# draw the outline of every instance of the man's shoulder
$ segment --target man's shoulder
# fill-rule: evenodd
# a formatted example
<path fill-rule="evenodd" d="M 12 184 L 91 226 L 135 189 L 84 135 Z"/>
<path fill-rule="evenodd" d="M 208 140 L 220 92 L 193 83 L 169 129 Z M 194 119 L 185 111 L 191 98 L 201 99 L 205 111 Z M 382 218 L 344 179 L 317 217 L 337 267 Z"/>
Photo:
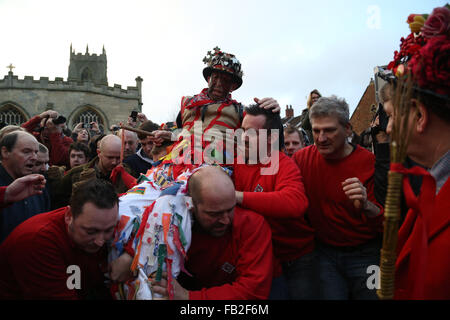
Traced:
<path fill-rule="evenodd" d="M 28 219 L 14 229 L 7 239 L 4 241 L 5 246 L 14 245 L 12 246 L 23 248 L 36 248 L 32 250 L 38 250 L 43 247 L 44 242 L 46 247 L 61 244 L 61 236 L 64 232 L 64 217 L 65 213 L 68 209 L 66 206 L 52 211 L 36 215 Z"/>
<path fill-rule="evenodd" d="M 6 171 L 2 164 L 0 162 L 0 186 L 8 186 L 13 180 Z"/>
<path fill-rule="evenodd" d="M 236 205 L 235 209 L 233 221 L 233 228 L 236 228 L 240 230 L 245 230 L 251 232 L 259 232 L 261 227 L 264 227 L 267 223 L 263 217 L 255 212 L 241 207 Z"/>
<path fill-rule="evenodd" d="M 299 160 L 304 158 L 309 157 L 315 156 L 319 154 L 315 145 L 313 144 L 314 145 L 307 146 L 301 149 L 294 153 L 294 154 L 292 157 L 293 160 L 298 163 Z"/>
<path fill-rule="evenodd" d="M 375 155 L 373 153 L 359 145 L 356 145 L 355 148 L 354 152 L 358 154 L 361 154 L 361 156 L 369 158 L 375 160 Z"/>

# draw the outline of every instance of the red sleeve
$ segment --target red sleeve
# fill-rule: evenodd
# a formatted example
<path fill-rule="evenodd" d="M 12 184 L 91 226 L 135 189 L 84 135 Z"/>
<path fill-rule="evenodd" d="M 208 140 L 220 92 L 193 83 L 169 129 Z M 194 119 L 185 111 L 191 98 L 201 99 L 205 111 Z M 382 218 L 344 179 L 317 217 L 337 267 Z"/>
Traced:
<path fill-rule="evenodd" d="M 189 300 L 244 300 L 267 299 L 270 291 L 273 273 L 273 257 L 271 233 L 270 227 L 263 218 L 252 213 L 251 221 L 247 220 L 242 224 L 238 242 L 237 254 L 239 258 L 236 268 L 238 276 L 234 282 L 215 287 L 208 288 L 204 288 L 198 291 L 189 291 Z"/>
<path fill-rule="evenodd" d="M 4 202 L 4 199 L 7 186 L 1 186 L 0 189 L 0 209 L 3 208 L 7 207 L 9 205 Z"/>
<path fill-rule="evenodd" d="M 252 192 L 244 192 L 243 197 L 243 206 L 256 212 L 264 216 L 280 218 L 292 218 L 301 217 L 305 213 L 308 206 L 308 199 L 306 195 L 299 168 L 295 164 L 291 159 L 280 159 L 279 169 L 275 179 L 274 191 Z"/>
<path fill-rule="evenodd" d="M 66 272 L 68 267 L 60 250 L 59 250 L 55 241 L 44 235 L 35 238 L 31 241 L 28 239 L 17 240 L 16 249 L 10 256 L 9 263 L 15 267 L 12 270 L 22 293 L 24 299 L 79 299 L 75 290 L 70 290 L 67 286 L 67 280 L 70 275 Z"/>
<path fill-rule="evenodd" d="M 21 125 L 21 127 L 25 129 L 27 132 L 32 133 L 33 133 L 37 125 L 39 125 L 41 120 L 43 120 L 38 116 L 40 115 L 36 115 L 26 122 Z"/>
<path fill-rule="evenodd" d="M 69 137 L 64 136 L 60 133 L 53 133 L 49 135 L 50 142 L 50 146 L 51 144 L 49 159 L 50 157 L 50 165 L 63 165 L 68 167 L 70 166 L 69 149 L 70 146 L 74 141 Z"/>

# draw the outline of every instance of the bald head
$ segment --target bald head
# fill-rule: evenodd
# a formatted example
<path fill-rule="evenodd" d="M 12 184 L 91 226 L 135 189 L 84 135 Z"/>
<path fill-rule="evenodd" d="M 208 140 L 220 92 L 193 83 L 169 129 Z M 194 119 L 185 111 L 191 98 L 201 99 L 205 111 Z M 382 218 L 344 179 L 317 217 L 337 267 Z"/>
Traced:
<path fill-rule="evenodd" d="M 215 237 L 222 236 L 231 228 L 234 214 L 234 210 L 236 203 L 235 191 L 233 183 L 228 175 L 221 169 L 213 166 L 203 168 L 192 175 L 189 181 L 189 193 L 192 198 L 194 206 L 194 214 L 196 223 L 194 227 Z"/>
<path fill-rule="evenodd" d="M 107 135 L 103 138 L 102 139 L 99 144 L 99 148 L 100 152 L 109 149 L 115 149 L 119 148 L 119 152 L 120 152 L 121 144 L 121 139 L 117 136 L 112 134 L 108 134 L 110 135 Z"/>
<path fill-rule="evenodd" d="M 195 204 L 201 203 L 205 193 L 212 194 L 217 194 L 219 197 L 224 196 L 228 196 L 232 197 L 235 195 L 235 191 L 233 183 L 230 177 L 221 169 L 217 167 L 212 166 L 208 166 L 199 170 L 193 174 L 189 181 L 189 193 L 193 200 Z"/>
<path fill-rule="evenodd" d="M 100 142 L 98 151 L 99 167 L 103 173 L 109 175 L 114 168 L 120 163 L 121 143 L 121 138 L 111 134 L 104 137 Z"/>

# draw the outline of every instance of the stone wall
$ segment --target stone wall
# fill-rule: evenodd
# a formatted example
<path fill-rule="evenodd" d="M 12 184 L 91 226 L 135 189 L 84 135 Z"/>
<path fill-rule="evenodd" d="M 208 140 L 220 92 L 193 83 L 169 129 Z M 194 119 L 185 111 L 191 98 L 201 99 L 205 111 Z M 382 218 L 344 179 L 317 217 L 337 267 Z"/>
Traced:
<path fill-rule="evenodd" d="M 35 80 L 33 77 L 27 76 L 20 80 L 10 72 L 0 83 L 0 108 L 7 104 L 13 105 L 23 112 L 27 119 L 48 109 L 52 109 L 64 115 L 68 118 L 68 122 L 69 128 L 72 128 L 72 122 L 75 116 L 87 108 L 90 108 L 99 113 L 103 118 L 105 127 L 108 128 L 111 124 L 127 120 L 128 116 L 132 110 L 142 111 L 141 84 L 142 79 L 138 77 L 136 80 L 136 87 L 127 87 L 127 89 L 122 89 L 120 85 L 115 84 L 111 87 L 104 85 L 96 85 L 89 81 L 83 82 L 69 81 L 65 81 L 61 78 L 56 78 L 52 81 L 45 77 Z"/>

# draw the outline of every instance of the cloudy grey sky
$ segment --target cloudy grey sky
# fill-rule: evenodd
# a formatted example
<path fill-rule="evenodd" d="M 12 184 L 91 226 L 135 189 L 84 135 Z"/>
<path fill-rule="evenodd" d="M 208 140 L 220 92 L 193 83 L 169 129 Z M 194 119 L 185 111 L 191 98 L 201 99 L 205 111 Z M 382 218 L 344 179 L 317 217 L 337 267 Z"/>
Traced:
<path fill-rule="evenodd" d="M 244 104 L 252 103 L 254 97 L 275 97 L 284 110 L 286 104 L 292 105 L 297 116 L 305 106 L 308 93 L 316 87 L 324 96 L 334 94 L 346 98 L 353 112 L 373 74 L 373 67 L 389 63 L 399 46 L 400 38 L 410 32 L 405 18 L 411 13 L 430 13 L 434 7 L 445 5 L 446 1 L 430 0 L 369 0 L 316 1 L 272 0 L 230 0 L 226 1 L 206 0 L 129 0 L 125 1 L 81 0 L 76 1 L 56 0 L 0 0 L 0 17 L 2 22 L 0 64 L 5 76 L 9 70 L 5 67 L 11 63 L 16 67 L 13 71 L 22 80 L 24 76 L 49 77 L 51 81 L 56 77 L 67 79 L 71 43 L 76 52 L 84 53 L 88 44 L 90 53 L 100 54 L 104 45 L 107 52 L 109 85 L 135 86 L 135 77 L 143 77 L 143 111 L 152 121 L 161 122 L 174 120 L 179 107 L 181 96 L 196 94 L 207 85 L 202 76 L 203 59 L 207 51 L 218 45 L 222 50 L 235 54 L 242 64 L 244 75 L 243 85 L 232 96 Z"/>

